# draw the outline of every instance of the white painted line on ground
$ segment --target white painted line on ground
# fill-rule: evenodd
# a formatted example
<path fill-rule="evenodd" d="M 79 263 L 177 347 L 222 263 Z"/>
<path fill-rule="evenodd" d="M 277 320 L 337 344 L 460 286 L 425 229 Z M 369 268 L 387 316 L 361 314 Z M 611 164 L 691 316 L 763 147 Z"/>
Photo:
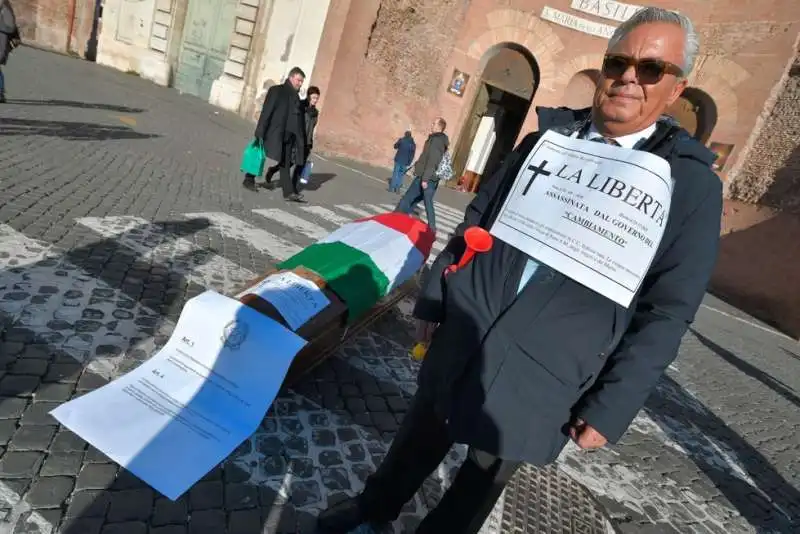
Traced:
<path fill-rule="evenodd" d="M 781 332 L 746 319 L 739 317 L 705 304 L 701 304 L 700 307 L 717 313 L 723 316 L 748 325 L 752 327 L 785 339 L 796 342 L 797 340 Z"/>
<path fill-rule="evenodd" d="M 10 316 L 15 325 L 28 330 L 39 336 L 55 351 L 62 351 L 104 378 L 111 379 L 115 377 L 115 371 L 119 356 L 101 357 L 96 354 L 108 354 L 101 347 L 118 347 L 123 351 L 130 349 L 133 343 L 147 337 L 162 322 L 160 314 L 137 303 L 134 299 L 67 261 L 60 251 L 55 251 L 51 245 L 30 239 L 6 225 L 0 225 L 0 250 L 11 255 L 7 258 L 0 257 L 0 292 L 16 293 L 15 298 L 0 300 L 0 312 Z M 72 329 L 79 320 L 94 328 L 94 332 L 76 332 Z M 38 297 L 34 304 L 33 295 Z"/>
<path fill-rule="evenodd" d="M 365 203 L 361 205 L 375 213 L 373 214 L 381 214 L 394 211 L 394 206 L 390 209 L 386 209 L 381 206 L 373 204 L 369 204 Z"/>
<path fill-rule="evenodd" d="M 86 227 L 106 238 L 112 239 L 142 256 L 141 260 L 164 266 L 171 272 L 183 276 L 186 280 L 228 295 L 233 294 L 254 278 L 254 273 L 215 253 L 206 251 L 187 239 L 170 235 L 168 230 L 139 217 L 120 216 L 116 217 L 88 217 L 76 219 L 77 223 Z"/>
<path fill-rule="evenodd" d="M 335 208 L 341 211 L 347 212 L 352 214 L 360 218 L 373 216 L 373 214 L 364 210 L 360 209 L 348 204 L 336 205 Z"/>
<path fill-rule="evenodd" d="M 320 206 L 310 206 L 306 207 L 302 207 L 301 210 L 305 211 L 321 218 L 337 226 L 341 226 L 352 222 L 352 219 L 339 215 L 324 207 Z"/>
<path fill-rule="evenodd" d="M 302 248 L 271 233 L 225 213 L 219 212 L 204 212 L 200 213 L 187 213 L 183 215 L 189 218 L 206 218 L 219 233 L 231 238 L 245 241 L 254 248 L 280 262 L 285 260 L 299 252 Z"/>
<path fill-rule="evenodd" d="M 37 528 L 36 532 L 40 534 L 52 534 L 55 529 L 40 513 L 35 510 L 31 510 L 31 506 L 25 501 L 11 488 L 0 481 L 0 502 L 6 505 L 9 509 L 6 516 L 3 520 L 4 524 L 0 524 L 0 534 L 12 534 L 20 518 L 27 513 L 27 522 L 34 524 Z M 21 532 L 24 530 L 16 530 L 16 532 Z"/>
<path fill-rule="evenodd" d="M 444 212 L 448 215 L 460 221 L 463 220 L 464 214 L 464 210 L 459 210 L 455 208 L 449 206 L 437 201 L 434 201 L 435 208 Z"/>
<path fill-rule="evenodd" d="M 328 235 L 331 231 L 288 212 L 278 209 L 254 209 L 253 212 L 287 227 L 315 240 L 320 239 Z"/>
<path fill-rule="evenodd" d="M 378 178 L 359 170 L 350 167 L 339 163 L 321 156 L 315 154 L 314 157 L 326 162 L 330 163 L 336 166 L 350 171 L 382 184 L 388 186 L 388 178 L 384 180 Z"/>

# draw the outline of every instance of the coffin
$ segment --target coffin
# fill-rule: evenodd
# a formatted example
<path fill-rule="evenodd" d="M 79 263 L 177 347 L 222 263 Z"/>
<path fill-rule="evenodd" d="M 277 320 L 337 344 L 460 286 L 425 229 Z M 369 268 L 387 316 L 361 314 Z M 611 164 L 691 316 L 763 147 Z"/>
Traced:
<path fill-rule="evenodd" d="M 377 319 L 403 298 L 416 290 L 418 273 L 428 258 L 436 235 L 424 222 L 404 214 L 388 213 L 354 221 L 345 225 L 323 239 L 308 247 L 250 283 L 237 295 L 241 302 L 289 328 L 289 324 L 273 304 L 251 291 L 266 277 L 289 270 L 298 276 L 311 281 L 324 292 L 330 304 L 294 331 L 309 343 L 295 358 L 284 382 L 284 387 L 289 386 L 332 354 L 344 343 Z"/>

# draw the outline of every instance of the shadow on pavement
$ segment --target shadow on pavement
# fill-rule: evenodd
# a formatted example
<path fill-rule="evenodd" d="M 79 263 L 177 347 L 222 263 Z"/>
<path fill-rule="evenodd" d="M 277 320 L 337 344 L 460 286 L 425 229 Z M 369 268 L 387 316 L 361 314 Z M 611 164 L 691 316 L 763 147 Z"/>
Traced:
<path fill-rule="evenodd" d="M 58 405 L 107 384 L 108 379 L 88 368 L 89 362 L 126 353 L 116 372 L 128 372 L 148 358 L 167 339 L 160 329 L 165 321 L 177 318 L 184 300 L 205 289 L 163 266 L 146 260 L 113 238 L 99 240 L 28 264 L 20 256 L 0 274 L 0 413 L 0 484 L 11 488 L 1 496 L 9 508 L 19 504 L 18 495 L 26 500 L 8 518 L 16 523 L 11 529 L 38 531 L 44 521 L 63 534 L 97 533 L 108 523 L 115 532 L 145 532 L 149 526 L 219 533 L 238 532 L 314 533 L 316 519 L 309 510 L 356 491 L 381 460 L 398 427 L 409 398 L 393 381 L 378 378 L 335 357 L 323 363 L 291 391 L 281 391 L 258 431 L 228 458 L 174 502 L 160 496 L 146 484 L 60 425 L 48 413 Z M 188 236 L 209 226 L 205 219 L 156 223 L 168 229 L 171 238 Z M 287 495 L 281 496 L 263 480 L 250 482 L 256 468 L 276 484 L 287 482 Z M 195 252 L 170 259 L 170 263 L 203 261 L 211 252 L 199 255 Z M 412 379 L 411 365 L 390 370 Z M 139 343 L 153 336 L 155 349 L 141 350 Z M 391 348 L 380 345 L 369 350 L 382 354 Z M 241 455 L 259 458 L 243 464 Z M 145 235 L 145 225 L 130 232 Z M 150 311 L 134 315 L 138 305 Z M 416 504 L 406 511 L 417 511 Z"/>
<path fill-rule="evenodd" d="M 41 121 L 25 119 L 0 118 L 0 136 L 41 136 L 56 137 L 70 141 L 135 140 L 161 137 L 156 134 L 143 134 L 123 126 L 115 126 L 92 123 L 61 121 Z"/>
<path fill-rule="evenodd" d="M 309 179 L 309 184 L 301 184 L 301 190 L 306 191 L 316 191 L 320 189 L 327 182 L 335 178 L 337 174 L 331 173 L 312 173 Z"/>
<path fill-rule="evenodd" d="M 745 520 L 759 532 L 795 532 L 800 524 L 800 516 L 796 508 L 800 500 L 800 491 L 771 465 L 769 460 L 743 437 L 669 376 L 665 375 L 647 402 L 644 410 L 672 441 L 688 454 L 689 458 Z M 686 517 L 684 521 L 691 522 L 691 517 Z M 688 480 L 681 484 L 692 483 Z"/>
<path fill-rule="evenodd" d="M 45 106 L 68 107 L 83 109 L 94 109 L 112 111 L 123 113 L 141 113 L 145 111 L 144 109 L 111 104 L 74 101 L 51 99 L 42 100 L 24 99 L 7 99 L 8 104 L 35 106 Z"/>
<path fill-rule="evenodd" d="M 730 364 L 735 367 L 746 375 L 757 380 L 770 389 L 798 408 L 800 408 L 800 399 L 788 385 L 761 370 L 730 352 L 695 330 L 690 328 L 691 333 L 700 341 L 700 343 Z"/>

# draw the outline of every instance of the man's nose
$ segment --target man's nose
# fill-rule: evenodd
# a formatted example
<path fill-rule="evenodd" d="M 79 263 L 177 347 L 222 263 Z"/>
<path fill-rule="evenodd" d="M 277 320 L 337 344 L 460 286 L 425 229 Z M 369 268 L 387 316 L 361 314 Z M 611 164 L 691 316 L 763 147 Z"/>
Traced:
<path fill-rule="evenodd" d="M 638 78 L 637 79 L 637 74 L 635 65 L 628 65 L 628 66 L 620 78 L 620 80 L 626 83 L 636 83 Z"/>

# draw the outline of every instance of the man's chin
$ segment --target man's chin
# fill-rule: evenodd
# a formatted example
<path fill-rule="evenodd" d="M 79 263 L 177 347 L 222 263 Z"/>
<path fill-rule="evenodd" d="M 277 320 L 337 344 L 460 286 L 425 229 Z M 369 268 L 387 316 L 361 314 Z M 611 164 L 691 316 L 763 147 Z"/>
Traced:
<path fill-rule="evenodd" d="M 600 115 L 605 122 L 620 123 L 630 122 L 636 115 L 636 111 L 630 108 L 630 106 L 612 105 L 606 104 L 600 108 Z"/>

